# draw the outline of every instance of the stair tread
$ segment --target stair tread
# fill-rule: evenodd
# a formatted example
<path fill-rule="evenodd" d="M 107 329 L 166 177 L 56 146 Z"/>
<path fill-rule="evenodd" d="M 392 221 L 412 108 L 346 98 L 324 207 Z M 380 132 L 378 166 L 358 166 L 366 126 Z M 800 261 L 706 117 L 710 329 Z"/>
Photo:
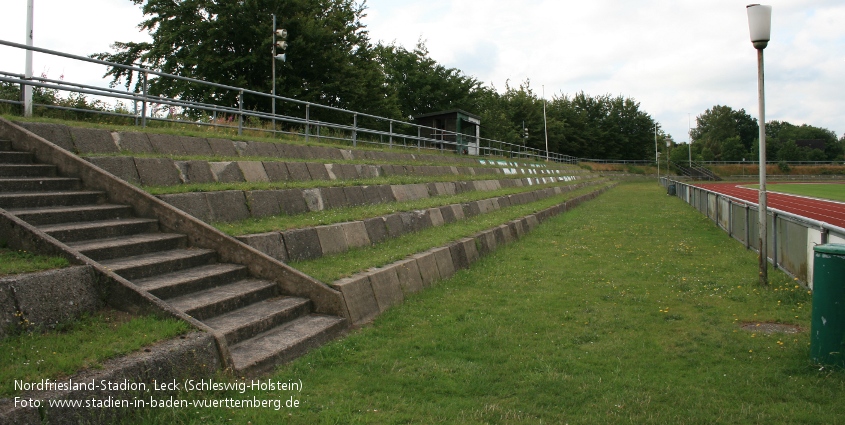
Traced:
<path fill-rule="evenodd" d="M 44 207 L 7 209 L 7 211 L 12 214 L 15 215 L 27 213 L 61 213 L 65 212 L 70 213 L 80 211 L 100 210 L 121 209 L 130 208 L 126 205 L 114 204 L 88 204 L 90 205 L 68 206 L 56 206 Z"/>
<path fill-rule="evenodd" d="M 245 268 L 245 266 L 229 263 L 215 263 L 191 268 L 137 280 L 133 282 L 148 291 L 152 291 L 160 288 L 183 283 L 213 275 L 226 273 Z"/>
<path fill-rule="evenodd" d="M 8 176 L 6 177 L 0 177 L 0 181 L 12 181 L 16 182 L 29 181 L 79 181 L 79 178 L 69 177 L 37 177 L 15 176 Z"/>
<path fill-rule="evenodd" d="M 56 196 L 86 195 L 101 195 L 105 193 L 101 191 L 71 190 L 57 191 L 53 190 L 54 191 L 26 191 L 6 192 L 0 193 L 0 198 L 5 197 L 23 197 L 28 196 L 33 197 Z"/>
<path fill-rule="evenodd" d="M 137 267 L 157 264 L 163 261 L 172 260 L 215 253 L 213 250 L 193 248 L 178 249 L 156 252 L 152 253 L 120 258 L 100 261 L 103 266 L 113 270 L 120 270 L 132 267 Z"/>
<path fill-rule="evenodd" d="M 67 243 L 67 245 L 81 251 L 109 248 L 113 248 L 140 243 L 164 240 L 184 238 L 184 234 L 164 233 L 143 233 L 134 235 L 99 239 L 71 242 Z"/>
<path fill-rule="evenodd" d="M 343 322 L 344 318 L 317 314 L 311 314 L 276 327 L 249 339 L 245 340 L 230 347 L 230 352 L 235 365 L 236 369 L 241 370 L 270 359 L 285 350 L 307 341 L 313 337 L 318 336 Z"/>
<path fill-rule="evenodd" d="M 244 279 L 233 283 L 212 288 L 184 295 L 167 300 L 176 310 L 187 311 L 215 304 L 222 301 L 230 299 L 238 298 L 246 294 L 275 285 L 275 283 L 270 281 L 257 279 Z"/>
<path fill-rule="evenodd" d="M 211 328 L 221 331 L 225 334 L 260 321 L 268 317 L 301 307 L 303 305 L 309 303 L 308 299 L 296 297 L 281 297 L 263 301 L 211 318 L 203 322 Z"/>
<path fill-rule="evenodd" d="M 63 223 L 37 226 L 39 229 L 45 232 L 70 230 L 81 229 L 94 229 L 110 225 L 120 225 L 142 223 L 158 222 L 154 219 L 150 219 L 133 217 L 133 218 L 118 219 L 102 220 L 86 222 L 81 222 Z"/>

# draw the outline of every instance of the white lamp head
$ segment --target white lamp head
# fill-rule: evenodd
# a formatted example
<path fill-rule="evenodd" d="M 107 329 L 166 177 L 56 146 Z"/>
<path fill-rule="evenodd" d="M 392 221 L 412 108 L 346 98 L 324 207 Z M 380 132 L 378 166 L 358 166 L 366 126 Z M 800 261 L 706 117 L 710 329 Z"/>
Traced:
<path fill-rule="evenodd" d="M 756 49 L 761 50 L 765 48 L 770 39 L 771 27 L 771 17 L 772 7 L 766 5 L 752 4 L 747 6 L 747 11 L 750 34 L 751 41 Z"/>

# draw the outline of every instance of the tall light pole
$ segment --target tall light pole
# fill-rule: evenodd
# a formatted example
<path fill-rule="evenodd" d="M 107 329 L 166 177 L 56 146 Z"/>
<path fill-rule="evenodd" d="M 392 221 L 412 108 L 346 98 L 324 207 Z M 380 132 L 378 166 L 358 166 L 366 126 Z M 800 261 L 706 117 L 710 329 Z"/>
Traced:
<path fill-rule="evenodd" d="M 657 174 L 658 184 L 660 181 L 660 174 L 658 145 L 657 138 L 657 127 L 656 123 L 654 127 L 655 149 L 655 157 L 657 165 Z"/>
<path fill-rule="evenodd" d="M 688 166 L 691 167 L 691 119 L 691 115 L 692 114 L 688 113 L 688 162 L 689 162 Z"/>
<path fill-rule="evenodd" d="M 34 0 L 28 0 L 27 5 L 26 39 L 26 45 L 30 47 L 34 46 L 33 39 L 34 2 Z M 24 113 L 24 117 L 31 117 L 33 107 L 32 103 L 33 87 L 30 85 L 24 85 L 23 89 Z M 25 55 L 25 80 L 31 80 L 33 75 L 33 54 L 32 50 L 27 49 Z"/>
<path fill-rule="evenodd" d="M 546 154 L 546 163 L 547 161 L 548 163 L 550 154 L 549 155 L 548 136 L 547 124 L 546 111 L 546 102 L 544 94 L 544 84 L 542 87 L 543 103 L 544 125 L 545 140 Z"/>
<path fill-rule="evenodd" d="M 753 4 L 747 6 L 747 11 L 751 42 L 757 51 L 758 72 L 759 140 L 759 200 L 758 204 L 759 264 L 760 285 L 768 285 L 767 272 L 768 263 L 767 252 L 767 217 L 766 182 L 766 145 L 765 122 L 764 73 L 763 51 L 770 40 L 772 6 Z"/>
<path fill-rule="evenodd" d="M 271 112 L 273 117 L 272 121 L 273 129 L 273 137 L 275 137 L 276 131 L 276 122 L 275 118 L 276 114 L 275 110 L 276 102 L 276 60 L 286 61 L 286 54 L 277 54 L 277 47 L 283 50 L 287 48 L 287 43 L 285 40 L 287 37 L 287 31 L 284 29 L 277 29 L 276 15 L 272 13 L 273 22 L 272 45 L 272 108 Z M 277 41 L 277 36 L 283 40 Z"/>

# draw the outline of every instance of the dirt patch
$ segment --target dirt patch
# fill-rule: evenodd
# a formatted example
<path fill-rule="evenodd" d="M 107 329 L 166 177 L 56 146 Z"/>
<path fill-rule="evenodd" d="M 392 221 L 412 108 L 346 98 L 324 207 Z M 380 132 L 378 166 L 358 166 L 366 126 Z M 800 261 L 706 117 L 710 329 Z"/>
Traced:
<path fill-rule="evenodd" d="M 796 325 L 780 323 L 762 322 L 745 322 L 740 327 L 744 330 L 754 332 L 760 332 L 766 334 L 782 333 L 787 334 L 794 334 L 802 332 L 803 330 L 800 326 Z"/>

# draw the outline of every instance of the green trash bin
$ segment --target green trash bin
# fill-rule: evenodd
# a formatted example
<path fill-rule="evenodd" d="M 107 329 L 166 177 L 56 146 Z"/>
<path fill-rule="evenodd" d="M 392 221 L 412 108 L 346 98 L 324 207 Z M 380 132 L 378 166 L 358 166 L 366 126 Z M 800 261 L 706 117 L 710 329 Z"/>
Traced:
<path fill-rule="evenodd" d="M 826 244 L 814 246 L 813 290 L 812 303 L 811 338 L 811 359 L 817 363 L 827 365 L 845 367 L 845 244 Z"/>
<path fill-rule="evenodd" d="M 667 190 L 667 194 L 672 196 L 676 196 L 676 185 L 674 184 L 669 184 Z"/>

